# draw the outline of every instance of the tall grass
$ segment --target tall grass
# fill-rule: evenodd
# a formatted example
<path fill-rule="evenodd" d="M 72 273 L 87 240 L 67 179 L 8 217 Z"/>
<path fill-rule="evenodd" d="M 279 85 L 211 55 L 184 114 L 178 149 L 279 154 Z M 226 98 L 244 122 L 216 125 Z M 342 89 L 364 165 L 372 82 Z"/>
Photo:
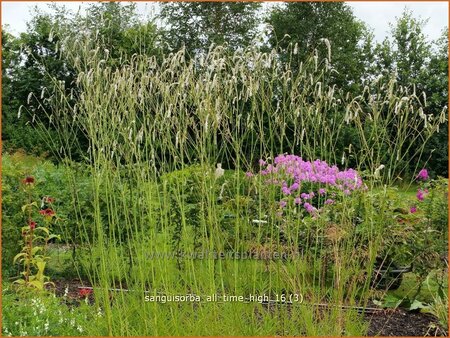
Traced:
<path fill-rule="evenodd" d="M 68 94 L 63 84 L 55 82 L 51 120 L 61 139 L 48 141 L 60 146 L 60 154 L 69 164 L 74 149 L 83 149 L 82 139 L 88 142 L 86 161 L 90 168 L 94 195 L 92 203 L 93 217 L 86 217 L 74 206 L 74 217 L 79 218 L 79 231 L 89 255 L 88 274 L 95 288 L 96 301 L 106 311 L 105 333 L 113 335 L 359 335 L 364 333 L 365 325 L 358 313 L 341 307 L 347 305 L 367 306 L 373 265 L 377 256 L 384 224 L 390 221 L 386 213 L 386 189 L 372 192 L 371 188 L 380 182 L 374 174 L 380 165 L 386 165 L 382 182 L 392 183 L 410 159 L 405 156 L 419 139 L 424 143 L 439 126 L 438 118 L 425 114 L 419 96 L 391 82 L 370 87 L 357 97 L 350 97 L 326 82 L 331 71 L 330 60 L 314 55 L 295 69 L 281 62 L 277 51 L 264 52 L 252 47 L 230 54 L 225 47 L 212 46 L 207 54 L 195 60 L 187 60 L 183 49 L 160 60 L 136 54 L 116 68 L 108 64 L 108 52 L 95 47 L 95 41 L 82 38 L 63 45 L 64 55 L 78 72 L 77 89 Z M 342 198 L 342 203 L 317 218 L 295 216 L 294 211 L 281 219 L 272 204 L 276 203 L 276 194 L 259 175 L 250 181 L 243 173 L 256 170 L 258 159 L 272 159 L 285 151 L 310 160 L 320 159 L 346 167 L 349 163 L 362 172 L 368 189 Z M 241 296 L 264 295 L 276 300 L 282 295 L 299 295 L 304 302 L 265 305 L 254 302 L 207 302 L 205 297 L 212 294 Z M 155 258 L 152 253 L 259 253 L 288 252 L 283 259 L 250 259 L 184 256 Z M 202 302 L 146 302 L 144 295 L 202 295 Z M 217 162 L 226 169 L 224 176 L 215 175 Z M 350 127 L 357 144 L 351 144 L 346 135 Z M 296 58 L 296 48 L 292 45 L 290 58 Z M 417 148 L 417 157 L 422 153 L 422 146 Z M 114 292 L 115 287 L 129 291 Z"/>

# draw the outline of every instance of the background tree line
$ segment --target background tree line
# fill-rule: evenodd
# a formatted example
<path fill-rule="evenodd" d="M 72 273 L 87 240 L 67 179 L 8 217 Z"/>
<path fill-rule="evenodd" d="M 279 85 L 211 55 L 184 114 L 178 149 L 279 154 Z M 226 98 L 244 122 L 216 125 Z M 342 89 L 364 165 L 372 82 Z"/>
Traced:
<path fill-rule="evenodd" d="M 391 26 L 390 38 L 376 43 L 371 29 L 355 17 L 350 7 L 346 3 L 312 2 L 294 2 L 265 7 L 258 3 L 184 3 L 161 3 L 159 15 L 149 20 L 141 20 L 134 4 L 123 4 L 112 2 L 90 4 L 84 15 L 70 13 L 62 7 L 54 6 L 49 13 L 36 11 L 25 32 L 17 36 L 10 34 L 6 26 L 2 31 L 2 139 L 5 152 L 21 148 L 30 153 L 42 154 L 51 150 L 34 132 L 33 125 L 37 119 L 43 121 L 47 118 L 46 89 L 51 88 L 54 78 L 64 82 L 66 91 L 76 90 L 76 73 L 61 55 L 58 42 L 67 34 L 79 32 L 95 35 L 97 41 L 101 41 L 100 49 L 108 53 L 108 62 L 114 67 L 137 54 L 145 54 L 161 60 L 162 56 L 183 48 L 187 58 L 199 61 L 212 45 L 226 45 L 231 52 L 251 46 L 268 50 L 279 48 L 282 62 L 292 57 L 293 48 L 297 55 L 293 71 L 300 66 L 301 61 L 316 52 L 321 59 L 331 51 L 331 69 L 329 81 L 346 93 L 358 95 L 375 80 L 380 84 L 387 83 L 393 75 L 399 86 L 408 87 L 413 91 L 425 93 L 428 112 L 438 114 L 446 107 L 448 100 L 448 40 L 447 29 L 443 30 L 441 39 L 429 42 L 422 31 L 427 21 L 415 18 L 407 9 Z M 448 176 L 448 128 L 446 122 L 428 145 L 421 161 L 429 160 L 429 167 L 437 174 Z M 351 140 L 353 130 L 347 130 L 347 137 Z M 33 96 L 40 98 L 38 105 L 34 103 Z"/>

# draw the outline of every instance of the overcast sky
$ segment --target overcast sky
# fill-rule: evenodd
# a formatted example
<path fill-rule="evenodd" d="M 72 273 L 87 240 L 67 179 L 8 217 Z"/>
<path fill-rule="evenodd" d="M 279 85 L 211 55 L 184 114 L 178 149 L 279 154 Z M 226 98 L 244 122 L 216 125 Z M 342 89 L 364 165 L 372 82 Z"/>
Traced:
<path fill-rule="evenodd" d="M 444 1 L 402 2 L 403 1 L 377 2 L 369 2 L 360 1 L 356 2 L 347 2 L 353 8 L 355 16 L 363 21 L 374 30 L 375 37 L 377 41 L 383 40 L 389 33 L 389 22 L 395 22 L 395 18 L 400 16 L 406 6 L 412 11 L 414 16 L 429 20 L 424 30 L 425 34 L 431 39 L 435 39 L 439 37 L 443 28 L 448 26 L 448 2 Z M 48 2 L 33 2 L 20 1 L 16 2 L 2 2 L 2 24 L 8 24 L 13 35 L 26 30 L 26 22 L 30 19 L 31 15 L 30 9 L 35 5 L 46 11 Z M 144 17 L 157 10 L 155 4 L 143 2 L 136 3 L 138 10 Z M 87 2 L 64 2 L 65 6 L 70 9 L 75 11 L 86 6 Z"/>

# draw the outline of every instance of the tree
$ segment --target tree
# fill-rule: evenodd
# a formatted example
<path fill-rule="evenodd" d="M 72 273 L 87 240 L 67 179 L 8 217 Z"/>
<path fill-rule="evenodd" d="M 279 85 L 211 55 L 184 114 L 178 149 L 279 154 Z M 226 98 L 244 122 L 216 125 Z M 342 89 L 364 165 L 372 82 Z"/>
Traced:
<path fill-rule="evenodd" d="M 446 112 L 446 119 L 448 120 L 448 31 L 448 27 L 442 30 L 442 36 L 432 44 L 435 46 L 435 51 L 431 56 L 427 69 L 426 80 L 424 84 L 424 89 L 427 95 L 428 109 L 438 115 L 444 108 Z M 432 137 L 425 153 L 425 158 L 430 158 L 429 167 L 436 173 L 448 178 L 448 121 L 442 124 L 439 132 Z"/>
<path fill-rule="evenodd" d="M 167 26 L 164 31 L 165 40 L 168 44 L 169 51 L 178 50 L 184 46 L 188 54 L 192 56 L 207 52 L 212 43 L 219 45 L 227 44 L 231 50 L 246 47 L 256 35 L 258 21 L 256 16 L 261 4 L 252 2 L 177 2 L 175 3 L 166 3 L 162 4 L 161 17 L 165 22 Z"/>
<path fill-rule="evenodd" d="M 154 21 L 141 22 L 136 11 L 136 4 L 132 3 L 124 5 L 119 2 L 107 2 L 105 3 L 94 3 L 89 6 L 86 17 L 77 17 L 77 21 L 80 30 L 86 30 L 87 26 L 90 33 L 94 33 L 95 43 L 100 47 L 108 50 L 109 56 L 109 60 L 117 64 L 135 54 L 155 55 L 159 54 L 158 47 L 158 30 Z"/>
<path fill-rule="evenodd" d="M 433 42 L 428 41 L 423 31 L 427 21 L 413 16 L 412 12 L 406 9 L 391 27 L 391 39 L 386 38 L 382 43 L 378 43 L 374 48 L 375 58 L 375 65 L 372 69 L 372 77 L 381 76 L 381 81 L 387 82 L 390 76 L 394 75 L 398 85 L 407 88 L 411 92 L 415 91 L 417 95 L 426 106 L 426 113 L 439 116 L 444 109 L 446 110 L 448 99 L 448 30 L 445 29 L 441 38 Z M 440 132 L 433 135 L 426 147 L 419 166 L 424 165 L 424 161 L 429 160 L 429 166 L 433 172 L 444 176 L 448 176 L 448 129 L 448 123 L 441 124 Z M 410 168 L 411 175 L 415 168 Z"/>
<path fill-rule="evenodd" d="M 27 25 L 27 31 L 16 38 L 5 31 L 2 32 L 2 47 L 3 51 L 2 68 L 3 87 L 2 132 L 2 138 L 8 149 L 23 148 L 29 152 L 41 153 L 50 150 L 36 135 L 33 126 L 33 121 L 42 121 L 46 124 L 50 108 L 45 99 L 52 95 L 54 81 L 63 81 L 66 91 L 75 90 L 75 80 L 77 76 L 69 61 L 62 56 L 60 48 L 60 42 L 70 36 L 78 38 L 83 34 L 96 37 L 100 47 L 109 50 L 108 63 L 118 65 L 134 54 L 144 54 L 151 55 L 158 54 L 157 44 L 158 32 L 153 22 L 142 23 L 138 19 L 134 4 L 124 6 L 118 3 L 100 3 L 91 5 L 88 9 L 86 15 L 74 15 L 66 10 L 64 6 L 50 5 L 50 12 L 42 12 L 35 8 L 33 17 Z M 19 119 L 16 118 L 21 105 L 25 106 Z"/>
<path fill-rule="evenodd" d="M 270 13 L 266 21 L 272 26 L 273 30 L 269 37 L 271 47 L 280 47 L 286 50 L 289 44 L 298 44 L 298 58 L 301 62 L 317 48 L 321 58 L 327 57 L 328 51 L 324 39 L 329 40 L 331 51 L 331 64 L 336 71 L 333 76 L 333 81 L 341 87 L 350 90 L 356 90 L 359 86 L 364 66 L 360 56 L 362 52 L 360 43 L 366 31 L 364 24 L 355 18 L 349 6 L 342 2 L 290 2 L 274 8 Z"/>
<path fill-rule="evenodd" d="M 8 142 L 14 138 L 14 128 L 10 128 L 17 119 L 17 113 L 20 105 L 20 101 L 17 98 L 15 91 L 14 92 L 15 71 L 20 61 L 20 52 L 19 54 L 20 47 L 17 39 L 11 34 L 6 31 L 7 27 L 3 27 L 1 34 L 2 38 L 2 140 Z"/>
<path fill-rule="evenodd" d="M 396 65 L 397 77 L 399 83 L 413 85 L 421 85 L 425 73 L 431 56 L 431 46 L 423 33 L 423 29 L 428 20 L 417 19 L 413 17 L 411 11 L 405 9 L 401 16 L 397 20 L 395 25 L 391 24 L 391 32 L 393 40 L 394 49 L 392 55 Z"/>
<path fill-rule="evenodd" d="M 6 101 L 2 111 L 3 128 L 2 133 L 2 140 L 12 148 L 23 148 L 30 152 L 44 152 L 45 146 L 32 128 L 33 122 L 37 120 L 46 120 L 48 106 L 43 102 L 37 103 L 31 98 L 48 96 L 47 90 L 52 87 L 52 78 L 68 83 L 68 88 L 73 81 L 75 74 L 61 57 L 57 46 L 59 39 L 55 29 L 61 22 L 64 12 L 55 7 L 56 11 L 54 15 L 39 12 L 36 7 L 34 16 L 27 26 L 27 31 L 16 38 L 9 34 L 1 35 L 6 38 L 2 43 L 7 55 L 4 59 L 3 86 L 3 97 Z M 17 118 L 19 110 L 21 105 L 26 106 L 19 118 Z"/>

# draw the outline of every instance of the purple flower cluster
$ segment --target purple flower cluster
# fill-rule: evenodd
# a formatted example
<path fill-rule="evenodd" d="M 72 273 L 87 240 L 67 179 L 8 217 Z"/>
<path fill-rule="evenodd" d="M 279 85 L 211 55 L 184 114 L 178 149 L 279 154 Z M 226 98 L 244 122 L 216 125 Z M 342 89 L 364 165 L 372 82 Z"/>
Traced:
<path fill-rule="evenodd" d="M 425 181 L 429 179 L 429 175 L 427 169 L 423 168 L 425 169 L 421 169 L 416 177 L 418 180 L 422 180 Z"/>
<path fill-rule="evenodd" d="M 261 168 L 259 175 L 268 177 L 265 183 L 280 186 L 281 192 L 287 198 L 294 197 L 294 204 L 299 205 L 303 204 L 304 209 L 311 214 L 315 214 L 318 209 L 311 204 L 314 197 L 320 198 L 327 195 L 329 188 L 326 189 L 322 186 L 325 186 L 342 191 L 345 195 L 349 195 L 354 190 L 362 187 L 362 180 L 358 173 L 354 169 L 340 170 L 336 165 L 330 166 L 325 161 L 317 160 L 312 162 L 303 160 L 301 157 L 294 155 L 279 155 L 274 159 L 273 164 L 269 164 L 264 160 L 259 160 L 259 164 Z M 316 193 L 313 191 L 302 191 L 306 184 L 309 188 L 313 185 L 320 187 Z M 335 200 L 327 198 L 324 204 L 333 204 Z M 288 204 L 284 200 L 280 202 L 280 207 L 283 208 Z"/>
<path fill-rule="evenodd" d="M 427 182 L 420 184 L 422 187 L 420 187 L 417 192 L 416 197 L 421 203 L 429 193 L 428 189 L 424 188 L 426 189 L 421 188 L 427 186 Z M 423 168 L 424 169 L 421 169 L 416 177 L 417 180 L 420 181 L 427 181 L 429 179 L 429 175 L 427 169 Z M 414 208 L 415 211 L 414 212 L 417 210 L 415 209 Z M 410 212 L 413 213 L 413 211 Z"/>
<path fill-rule="evenodd" d="M 428 189 L 423 189 L 425 190 L 419 189 L 416 195 L 416 196 L 419 201 L 423 201 L 426 196 L 429 192 Z"/>

